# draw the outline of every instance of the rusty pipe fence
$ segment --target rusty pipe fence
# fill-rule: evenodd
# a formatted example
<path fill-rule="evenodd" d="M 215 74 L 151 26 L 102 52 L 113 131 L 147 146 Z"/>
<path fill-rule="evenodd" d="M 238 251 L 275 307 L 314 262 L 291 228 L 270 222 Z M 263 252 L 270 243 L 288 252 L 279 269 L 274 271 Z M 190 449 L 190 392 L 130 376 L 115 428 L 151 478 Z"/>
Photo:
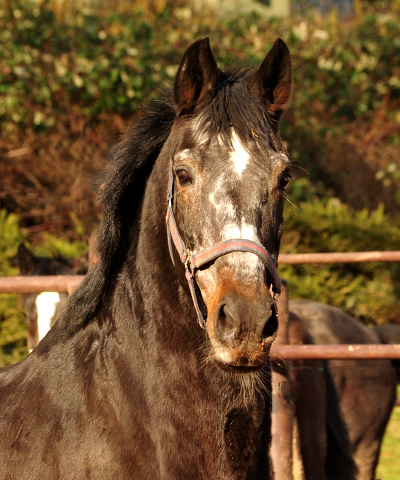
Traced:
<path fill-rule="evenodd" d="M 277 359 L 377 359 L 400 359 L 400 345 L 303 345 L 286 345 L 287 341 L 280 342 L 278 337 L 276 344 L 273 347 L 271 353 L 272 358 Z M 369 252 L 318 253 L 298 254 L 281 254 L 279 257 L 280 264 L 294 265 L 307 264 L 348 263 L 398 262 L 400 262 L 400 251 L 373 251 Z M 283 306 L 281 301 L 281 310 L 287 312 L 287 306 Z M 283 302 L 288 302 L 288 295 L 282 297 Z M 280 315 L 280 322 L 288 320 Z M 286 324 L 283 329 L 288 329 Z"/>
<path fill-rule="evenodd" d="M 303 464 L 301 458 L 298 430 L 294 413 L 294 406 L 289 393 L 291 389 L 287 388 L 291 380 L 274 371 L 272 377 L 272 439 L 270 453 L 274 468 L 275 478 L 282 480 L 293 480 L 294 471 L 304 479 Z M 300 359 L 394 359 L 400 358 L 400 345 L 288 345 L 288 304 L 289 296 L 286 284 L 283 293 L 278 300 L 280 331 L 271 350 L 271 357 L 278 361 Z M 400 262 L 400 251 L 387 251 L 388 252 L 320 253 L 287 255 L 283 254 L 280 257 L 280 264 L 298 264 L 347 263 L 382 262 Z M 398 398 L 396 405 L 400 404 Z"/>
<path fill-rule="evenodd" d="M 277 339 L 270 354 L 273 359 L 379 359 L 387 358 L 394 359 L 400 359 L 400 345 L 291 345 L 286 345 L 288 339 Z M 26 276 L 0 277 L 0 293 L 38 293 L 46 291 L 66 292 L 70 294 L 76 289 L 84 277 L 79 275 L 59 275 L 57 276 Z M 279 259 L 280 264 L 294 265 L 307 264 L 387 262 L 400 262 L 400 251 L 375 251 L 371 252 L 318 253 L 298 254 L 280 254 Z M 283 304 L 288 301 L 287 294 L 280 297 L 280 312 L 286 311 L 288 307 Z M 283 325 L 285 315 L 280 313 L 280 330 L 284 332 L 287 327 Z"/>

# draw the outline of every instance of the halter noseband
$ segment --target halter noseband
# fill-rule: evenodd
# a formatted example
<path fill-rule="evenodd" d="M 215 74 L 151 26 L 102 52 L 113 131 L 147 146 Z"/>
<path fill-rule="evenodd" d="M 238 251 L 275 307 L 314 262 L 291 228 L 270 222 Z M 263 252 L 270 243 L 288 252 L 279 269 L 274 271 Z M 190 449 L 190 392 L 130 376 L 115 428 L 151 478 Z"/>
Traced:
<path fill-rule="evenodd" d="M 188 251 L 178 229 L 172 207 L 174 177 L 173 170 L 171 165 L 169 180 L 168 197 L 168 204 L 166 218 L 169 251 L 173 264 L 175 265 L 172 243 L 174 244 L 181 261 L 185 266 L 185 276 L 187 280 L 197 315 L 200 326 L 205 329 L 206 319 L 201 312 L 196 293 L 196 288 L 195 271 L 204 265 L 216 259 L 221 256 L 234 252 L 247 252 L 252 253 L 258 256 L 267 268 L 271 276 L 273 285 L 272 286 L 273 292 L 277 294 L 281 294 L 281 282 L 274 262 L 266 249 L 259 243 L 251 240 L 238 238 L 228 240 L 220 242 L 210 247 L 201 250 L 196 253 Z"/>

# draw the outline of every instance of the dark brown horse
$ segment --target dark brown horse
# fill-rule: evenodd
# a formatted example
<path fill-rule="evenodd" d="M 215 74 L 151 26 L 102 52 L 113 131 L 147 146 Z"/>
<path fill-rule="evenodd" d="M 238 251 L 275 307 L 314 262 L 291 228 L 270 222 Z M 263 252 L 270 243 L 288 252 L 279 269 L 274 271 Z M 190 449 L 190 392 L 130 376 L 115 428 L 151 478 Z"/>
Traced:
<path fill-rule="evenodd" d="M 382 344 L 396 344 L 396 345 L 400 344 L 400 325 L 396 324 L 388 324 L 384 325 L 375 326 L 374 329 L 378 336 Z M 400 359 L 393 359 L 392 364 L 395 370 L 398 385 L 400 383 Z"/>
<path fill-rule="evenodd" d="M 291 478 L 292 471 L 296 480 L 355 480 L 357 469 L 352 456 L 350 442 L 345 422 L 342 413 L 338 393 L 330 370 L 327 362 L 322 360 L 305 360 L 279 361 L 273 363 L 273 370 L 287 378 L 285 382 L 288 397 L 291 401 L 294 425 L 293 436 L 293 470 L 291 465 L 281 465 L 279 450 L 273 449 L 273 462 L 279 472 L 286 478 Z M 306 323 L 291 310 L 288 319 L 288 345 L 305 345 L 315 343 L 309 331 Z M 280 433 L 275 426 L 274 432 Z"/>
<path fill-rule="evenodd" d="M 269 351 L 278 326 L 274 295 L 281 289 L 276 270 L 283 219 L 284 191 L 290 177 L 290 164 L 278 131 L 279 118 L 287 107 L 291 91 L 290 55 L 285 43 L 278 39 L 260 67 L 254 70 L 222 72 L 216 64 L 206 38 L 191 44 L 184 56 L 174 84 L 172 102 L 157 102 L 114 151 L 113 160 L 101 183 L 100 201 L 104 209 L 104 220 L 97 237 L 99 260 L 69 300 L 53 328 L 26 359 L 0 372 L 0 479 L 59 479 L 270 479 L 270 382 Z"/>
<path fill-rule="evenodd" d="M 375 472 L 379 458 L 380 448 L 387 423 L 393 408 L 396 396 L 396 381 L 395 372 L 391 360 L 330 360 L 329 369 L 332 374 L 340 400 L 340 404 L 344 419 L 347 425 L 353 456 L 358 468 L 357 480 L 375 480 Z M 291 312 L 301 318 L 305 325 L 308 334 L 314 343 L 321 344 L 380 344 L 380 339 L 374 330 L 367 327 L 357 320 L 339 309 L 319 303 L 305 300 L 295 300 L 289 302 Z M 307 416 L 307 409 L 302 408 L 298 413 L 299 422 L 304 422 L 303 426 L 299 428 L 300 438 L 303 434 L 305 444 L 304 453 L 305 459 L 309 455 L 310 449 L 307 445 L 311 440 L 316 441 L 310 434 L 310 420 Z M 310 402 L 305 389 L 304 394 L 297 397 L 303 402 Z M 321 408 L 316 402 L 316 415 L 321 412 Z M 382 335 L 388 330 L 383 327 Z"/>

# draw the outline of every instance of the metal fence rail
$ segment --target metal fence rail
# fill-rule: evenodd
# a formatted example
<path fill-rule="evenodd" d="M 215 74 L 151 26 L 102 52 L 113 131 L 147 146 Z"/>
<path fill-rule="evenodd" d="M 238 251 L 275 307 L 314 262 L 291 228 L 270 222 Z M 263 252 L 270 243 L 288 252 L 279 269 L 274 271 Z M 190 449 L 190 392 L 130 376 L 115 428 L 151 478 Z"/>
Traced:
<path fill-rule="evenodd" d="M 306 264 L 342 263 L 360 263 L 383 262 L 400 262 L 400 251 L 373 251 L 369 252 L 346 252 L 324 253 L 289 254 L 279 254 L 279 264 L 295 265 Z"/>
<path fill-rule="evenodd" d="M 334 345 L 330 344 L 326 345 L 277 345 L 273 344 L 270 355 L 271 360 L 278 360 L 282 359 L 287 360 L 312 359 L 324 359 L 328 360 L 339 359 L 375 359 L 400 359 L 400 345 L 366 344 L 342 345 Z"/>
<path fill-rule="evenodd" d="M 271 358 L 276 360 L 283 359 L 390 359 L 400 359 L 400 345 L 384 345 L 378 344 L 366 345 L 285 345 L 274 343 L 271 352 Z M 57 276 L 26 276 L 0 277 L 0 293 L 38 293 L 46 291 L 66 292 L 70 294 L 78 287 L 84 276 L 78 275 L 59 275 Z M 296 265 L 305 264 L 340 263 L 392 262 L 400 262 L 400 251 L 369 252 L 321 253 L 297 254 L 281 254 L 279 258 L 280 264 Z"/>
<path fill-rule="evenodd" d="M 39 293 L 44 291 L 59 292 L 65 292 L 70 293 L 76 289 L 84 278 L 82 275 L 57 275 L 55 276 L 24 276 L 4 277 L 0 277 L 0 293 Z"/>

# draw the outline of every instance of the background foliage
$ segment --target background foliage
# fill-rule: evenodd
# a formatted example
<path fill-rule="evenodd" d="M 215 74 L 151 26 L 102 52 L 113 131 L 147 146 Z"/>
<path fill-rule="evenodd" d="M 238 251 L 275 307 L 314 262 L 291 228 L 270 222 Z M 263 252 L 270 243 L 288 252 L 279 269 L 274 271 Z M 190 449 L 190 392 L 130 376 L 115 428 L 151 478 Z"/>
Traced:
<path fill-rule="evenodd" d="M 27 240 L 27 234 L 21 230 L 19 216 L 4 209 L 0 212 L 0 276 L 9 276 L 18 275 L 17 252 L 18 246 L 22 241 L 39 256 L 53 256 L 61 255 L 66 258 L 77 258 L 87 250 L 86 244 L 78 241 L 70 242 L 45 232 L 42 237 L 42 243 L 36 247 L 32 247 Z M 24 316 L 22 310 L 22 300 L 19 294 L 1 294 L 0 299 L 0 366 L 10 365 L 18 361 L 28 353 L 27 346 L 27 335 Z"/>
<path fill-rule="evenodd" d="M 68 256 L 78 255 L 101 218 L 91 187 L 92 181 L 104 167 L 107 157 L 128 123 L 143 115 L 143 103 L 163 95 L 169 87 L 188 44 L 202 36 L 210 36 L 213 51 L 221 66 L 226 67 L 238 61 L 253 66 L 262 60 L 276 37 L 284 38 L 291 50 L 294 78 L 292 106 L 282 123 L 282 134 L 289 147 L 295 178 L 288 190 L 285 231 L 282 246 L 284 252 L 387 250 L 398 249 L 400 244 L 400 166 L 398 160 L 400 134 L 400 1 L 356 2 L 356 14 L 353 18 L 340 19 L 335 12 L 325 17 L 307 11 L 286 19 L 266 19 L 253 15 L 222 19 L 214 12 L 199 16 L 182 2 L 155 0 L 146 2 L 124 1 L 102 2 L 76 9 L 73 2 L 5 0 L 0 4 L 0 207 L 0 275 L 17 274 L 15 255 L 18 243 L 23 239 L 40 253 L 57 249 Z M 397 264 L 350 265 L 299 267 L 280 267 L 281 274 L 289 280 L 292 297 L 310 298 L 335 305 L 357 316 L 368 324 L 392 322 L 400 323 L 400 270 Z M 3 296 L 0 301 L 1 343 L 9 346 L 7 354 L 23 347 L 24 327 L 16 296 Z M 53 248 L 42 247 L 52 238 Z"/>

